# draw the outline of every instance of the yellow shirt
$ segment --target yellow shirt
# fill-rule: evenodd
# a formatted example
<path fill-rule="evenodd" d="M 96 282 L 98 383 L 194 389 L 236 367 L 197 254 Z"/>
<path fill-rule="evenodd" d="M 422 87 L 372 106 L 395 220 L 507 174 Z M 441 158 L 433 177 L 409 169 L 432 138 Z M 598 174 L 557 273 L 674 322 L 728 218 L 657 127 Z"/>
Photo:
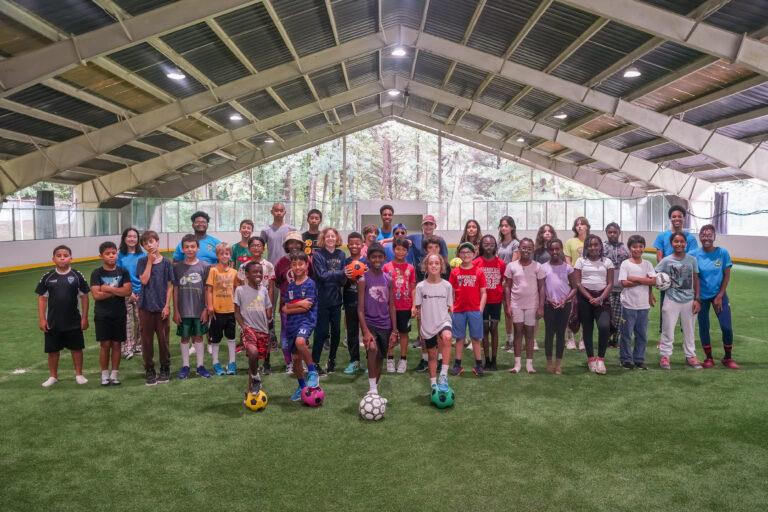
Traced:
<path fill-rule="evenodd" d="M 577 236 L 568 240 L 565 244 L 563 250 L 564 255 L 571 258 L 570 266 L 574 266 L 578 260 L 583 256 L 583 250 L 584 242 L 579 239 Z"/>
<path fill-rule="evenodd" d="M 206 284 L 212 287 L 213 299 L 213 308 L 216 313 L 234 313 L 234 305 L 233 301 L 234 295 L 234 285 L 237 274 L 236 270 L 229 268 L 222 272 L 215 266 L 211 266 Z"/>

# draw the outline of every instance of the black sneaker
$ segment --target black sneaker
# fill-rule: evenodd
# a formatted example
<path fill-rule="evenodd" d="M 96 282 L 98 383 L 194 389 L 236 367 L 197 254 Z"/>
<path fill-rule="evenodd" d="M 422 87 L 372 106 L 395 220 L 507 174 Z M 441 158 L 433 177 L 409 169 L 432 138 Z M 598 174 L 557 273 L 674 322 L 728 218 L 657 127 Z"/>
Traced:
<path fill-rule="evenodd" d="M 151 368 L 146 369 L 145 373 L 146 379 L 146 385 L 149 386 L 155 386 L 157 383 L 157 376 L 154 367 L 149 367 Z"/>
<path fill-rule="evenodd" d="M 331 359 L 330 358 L 327 362 L 326 369 L 326 373 L 330 375 L 331 374 L 335 373 L 335 360 Z"/>
<path fill-rule="evenodd" d="M 316 372 L 317 370 L 318 375 L 322 377 L 327 376 L 327 373 L 318 362 L 314 365 L 315 367 Z"/>
<path fill-rule="evenodd" d="M 646 363 L 634 363 L 634 367 L 637 369 L 642 370 L 648 370 L 648 367 L 644 364 Z"/>
<path fill-rule="evenodd" d="M 635 366 L 632 362 L 626 361 L 621 363 L 622 368 L 626 370 L 632 370 Z"/>
<path fill-rule="evenodd" d="M 272 373 L 271 365 L 269 362 L 265 362 L 262 370 L 263 375 L 271 375 Z"/>
<path fill-rule="evenodd" d="M 497 371 L 497 362 L 495 361 L 491 361 L 490 366 L 491 367 L 486 368 L 486 370 L 491 371 Z"/>
<path fill-rule="evenodd" d="M 415 369 L 416 372 L 422 373 L 428 370 L 428 361 L 421 359 L 416 368 Z"/>
<path fill-rule="evenodd" d="M 169 382 L 170 378 L 170 370 L 169 366 L 161 366 L 160 368 L 159 377 L 157 378 L 157 382 L 160 383 L 165 383 Z"/>

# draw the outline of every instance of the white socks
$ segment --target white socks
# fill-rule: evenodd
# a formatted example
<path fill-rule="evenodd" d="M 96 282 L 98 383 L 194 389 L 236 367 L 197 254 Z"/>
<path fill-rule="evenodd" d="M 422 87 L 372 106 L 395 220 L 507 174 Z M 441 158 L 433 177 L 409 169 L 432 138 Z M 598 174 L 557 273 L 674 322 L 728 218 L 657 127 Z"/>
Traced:
<path fill-rule="evenodd" d="M 533 367 L 533 359 L 526 359 L 526 368 L 527 372 L 532 373 L 535 371 Z"/>
<path fill-rule="evenodd" d="M 219 344 L 217 343 L 210 343 L 209 346 L 211 348 L 212 360 L 212 364 L 216 364 L 219 363 Z"/>
<path fill-rule="evenodd" d="M 516 371 L 518 373 L 521 367 L 521 357 L 515 357 L 514 360 L 514 368 Z"/>
<path fill-rule="evenodd" d="M 228 349 L 229 355 L 229 362 L 233 364 L 236 360 L 236 340 L 232 339 L 233 340 L 227 340 Z"/>
<path fill-rule="evenodd" d="M 427 361 L 428 361 L 428 353 L 424 352 L 422 354 L 422 360 Z"/>
<path fill-rule="evenodd" d="M 197 366 L 203 366 L 204 362 L 204 356 L 203 343 L 204 342 L 200 341 L 199 342 L 195 342 L 194 345 L 196 350 L 196 354 Z"/>
<path fill-rule="evenodd" d="M 449 365 L 443 364 L 441 367 L 440 371 L 440 375 L 444 375 L 447 376 L 449 367 Z"/>
<path fill-rule="evenodd" d="M 437 378 L 430 378 L 430 380 L 431 386 L 435 386 L 437 383 Z"/>
<path fill-rule="evenodd" d="M 375 378 L 369 378 L 369 393 L 372 394 L 378 394 L 377 383 Z"/>
<path fill-rule="evenodd" d="M 113 380 L 118 380 L 119 371 L 117 370 L 112 370 L 110 374 L 110 379 Z"/>
<path fill-rule="evenodd" d="M 189 367 L 190 349 L 189 343 L 181 343 L 182 366 L 187 367 Z"/>

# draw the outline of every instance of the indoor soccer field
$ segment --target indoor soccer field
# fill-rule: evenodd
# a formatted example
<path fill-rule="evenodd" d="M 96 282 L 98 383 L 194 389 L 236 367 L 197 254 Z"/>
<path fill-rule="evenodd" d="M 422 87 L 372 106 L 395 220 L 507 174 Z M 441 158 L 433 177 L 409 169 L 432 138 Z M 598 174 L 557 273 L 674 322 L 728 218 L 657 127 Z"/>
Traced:
<path fill-rule="evenodd" d="M 735 331 L 734 356 L 742 370 L 687 370 L 678 338 L 670 372 L 656 370 L 658 315 L 652 313 L 648 354 L 649 372 L 621 370 L 616 350 L 611 349 L 607 376 L 588 373 L 583 352 L 567 350 L 562 377 L 545 373 L 543 352 L 536 352 L 537 375 L 507 373 L 512 357 L 503 352 L 499 371 L 480 379 L 468 372 L 450 382 L 456 393 L 456 406 L 440 411 L 429 403 L 427 375 L 412 372 L 420 356 L 410 348 L 407 374 L 384 374 L 379 390 L 389 400 L 385 420 L 367 423 L 359 418 L 358 402 L 368 388 L 365 373 L 352 377 L 339 372 L 320 381 L 327 395 L 323 406 L 313 409 L 288 400 L 297 382 L 284 374 L 279 352 L 273 353 L 277 373 L 264 379 L 270 402 L 264 411 L 255 413 L 243 406 L 246 359 L 239 354 L 237 376 L 194 378 L 146 387 L 140 357 L 121 363 L 121 387 L 99 387 L 97 353 L 92 327 L 86 333 L 85 369 L 88 385 L 76 385 L 69 354 L 62 354 L 59 384 L 47 390 L 39 385 L 48 376 L 41 334 L 38 330 L 33 289 L 43 269 L 0 275 L 0 309 L 6 312 L 0 372 L 2 510 L 286 510 L 612 510 L 765 510 L 768 475 L 768 432 L 766 428 L 768 365 L 765 303 L 768 269 L 735 265 L 729 287 Z M 172 335 L 173 370 L 178 371 L 179 347 Z M 722 351 L 713 323 L 713 348 L 717 359 Z M 74 265 L 87 276 L 96 262 Z M 340 345 L 339 361 L 346 364 L 346 350 Z"/>

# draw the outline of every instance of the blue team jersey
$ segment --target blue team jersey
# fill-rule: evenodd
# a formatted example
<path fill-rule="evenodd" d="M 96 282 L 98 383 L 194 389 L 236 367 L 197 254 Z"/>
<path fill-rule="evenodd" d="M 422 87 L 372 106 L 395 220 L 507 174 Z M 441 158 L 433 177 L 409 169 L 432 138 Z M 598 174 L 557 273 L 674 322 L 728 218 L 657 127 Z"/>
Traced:
<path fill-rule="evenodd" d="M 313 303 L 311 309 L 303 313 L 291 314 L 287 315 L 287 333 L 289 338 L 294 338 L 301 329 L 303 337 L 307 337 L 315 327 L 317 318 L 317 291 L 313 279 L 307 278 L 304 282 L 299 285 L 294 281 L 288 284 L 285 303 L 290 303 L 305 299 L 309 299 Z"/>
<path fill-rule="evenodd" d="M 696 258 L 699 267 L 700 289 L 700 295 L 701 299 L 709 299 L 714 297 L 719 293 L 723 278 L 725 269 L 732 266 L 731 258 L 727 250 L 717 246 L 713 252 L 707 254 L 701 247 L 690 253 L 690 255 Z"/>
<path fill-rule="evenodd" d="M 663 251 L 663 257 L 666 257 L 670 255 L 674 252 L 670 239 L 672 234 L 672 230 L 666 230 L 658 234 L 653 245 L 655 249 Z M 698 243 L 694 235 L 686 232 L 685 234 L 687 243 L 686 249 L 686 253 L 690 253 L 694 250 L 698 248 Z"/>
<path fill-rule="evenodd" d="M 199 250 L 197 254 L 197 258 L 214 266 L 218 261 L 215 251 L 215 247 L 221 242 L 214 237 L 208 235 L 199 241 Z M 182 244 L 180 241 L 173 254 L 173 260 L 182 261 L 186 259 L 186 257 L 182 250 Z"/>
<path fill-rule="evenodd" d="M 139 259 L 147 257 L 146 253 L 139 249 L 140 252 L 123 254 L 124 253 L 118 253 L 117 265 L 126 269 L 130 274 L 132 286 L 132 293 L 138 295 L 141 291 L 141 283 L 137 269 L 137 263 Z"/>

